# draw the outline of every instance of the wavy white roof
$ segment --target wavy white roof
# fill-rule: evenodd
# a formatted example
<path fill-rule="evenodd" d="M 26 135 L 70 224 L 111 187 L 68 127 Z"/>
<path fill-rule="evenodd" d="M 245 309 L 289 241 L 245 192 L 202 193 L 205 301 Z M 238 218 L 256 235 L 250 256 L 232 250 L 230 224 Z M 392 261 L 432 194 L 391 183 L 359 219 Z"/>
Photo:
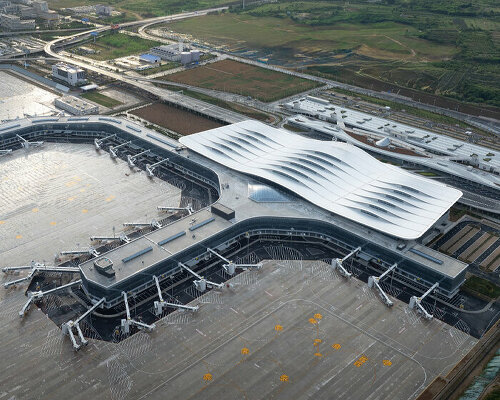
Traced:
<path fill-rule="evenodd" d="M 380 162 L 359 148 L 346 143 L 320 141 L 306 138 L 281 129 L 277 129 L 256 121 L 249 120 L 183 137 L 179 141 L 192 150 L 229 168 L 273 182 L 291 191 L 322 208 L 369 227 L 403 239 L 416 239 L 427 231 L 462 195 L 460 191 L 432 180 L 411 174 L 397 167 Z"/>

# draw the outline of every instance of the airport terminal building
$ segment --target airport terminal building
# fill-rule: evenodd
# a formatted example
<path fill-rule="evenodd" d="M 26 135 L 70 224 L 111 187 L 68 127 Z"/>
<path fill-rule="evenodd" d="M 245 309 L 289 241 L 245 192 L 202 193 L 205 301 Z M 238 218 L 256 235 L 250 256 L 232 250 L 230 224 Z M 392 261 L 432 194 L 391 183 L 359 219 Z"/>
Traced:
<path fill-rule="evenodd" d="M 408 173 L 395 167 L 383 164 L 350 144 L 330 142 L 326 143 L 303 138 L 255 121 L 247 121 L 184 137 L 180 143 L 123 119 L 99 116 L 80 117 L 51 117 L 9 122 L 0 128 L 2 150 L 6 152 L 28 146 L 32 141 L 93 143 L 113 154 L 133 162 L 133 166 L 152 171 L 151 165 L 159 165 L 154 172 L 159 177 L 174 173 L 210 189 L 213 206 L 206 207 L 166 225 L 156 224 L 151 231 L 106 252 L 97 254 L 78 265 L 83 290 L 92 304 L 104 298 L 103 307 L 115 307 L 123 302 L 123 293 L 138 294 L 155 286 L 154 276 L 161 282 L 172 279 L 186 268 L 194 269 L 217 261 L 211 249 L 223 256 L 232 253 L 242 240 L 257 243 L 272 240 L 299 240 L 323 246 L 341 257 L 354 252 L 357 260 L 374 274 L 380 274 L 396 263 L 395 275 L 400 281 L 423 291 L 439 282 L 438 294 L 446 298 L 454 297 L 465 278 L 466 264 L 419 244 L 414 240 L 447 215 L 447 211 L 461 195 L 459 190 Z"/>

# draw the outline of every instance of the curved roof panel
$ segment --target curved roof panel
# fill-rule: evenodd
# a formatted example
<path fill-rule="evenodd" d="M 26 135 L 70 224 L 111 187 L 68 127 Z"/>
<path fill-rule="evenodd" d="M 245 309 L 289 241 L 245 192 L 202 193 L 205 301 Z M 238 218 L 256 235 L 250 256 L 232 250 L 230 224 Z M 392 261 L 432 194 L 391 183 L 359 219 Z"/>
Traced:
<path fill-rule="evenodd" d="M 322 141 L 306 138 L 281 129 L 277 129 L 257 121 L 249 120 L 180 138 L 181 143 L 196 152 L 229 168 L 273 182 L 293 192 L 317 206 L 369 227 L 403 239 L 416 239 L 427 231 L 462 195 L 460 191 L 432 180 L 409 173 L 397 167 L 380 162 L 361 149 L 346 143 Z"/>

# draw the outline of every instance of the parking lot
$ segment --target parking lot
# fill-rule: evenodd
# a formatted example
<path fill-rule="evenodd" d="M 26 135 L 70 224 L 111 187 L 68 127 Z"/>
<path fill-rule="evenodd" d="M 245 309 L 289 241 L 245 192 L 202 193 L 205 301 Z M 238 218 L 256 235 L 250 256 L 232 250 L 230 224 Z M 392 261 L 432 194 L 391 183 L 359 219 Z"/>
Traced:
<path fill-rule="evenodd" d="M 499 227 L 490 222 L 479 222 L 466 220 L 458 223 L 442 237 L 432 245 L 433 248 L 459 259 L 462 261 L 479 266 L 483 270 L 491 272 L 496 271 L 500 266 L 500 232 Z"/>

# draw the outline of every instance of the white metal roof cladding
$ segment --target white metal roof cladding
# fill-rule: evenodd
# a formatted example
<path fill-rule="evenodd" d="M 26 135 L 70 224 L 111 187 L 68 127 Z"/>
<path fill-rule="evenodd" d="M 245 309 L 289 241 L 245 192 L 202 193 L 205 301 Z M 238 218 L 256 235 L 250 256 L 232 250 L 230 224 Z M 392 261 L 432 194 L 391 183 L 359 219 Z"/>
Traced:
<path fill-rule="evenodd" d="M 180 142 L 195 152 L 235 170 L 271 181 L 288 189 L 319 207 L 372 228 L 403 239 L 416 239 L 428 230 L 462 195 L 460 191 L 428 179 L 411 174 L 399 168 L 380 162 L 359 148 L 346 143 L 320 141 L 306 138 L 280 129 L 273 128 L 260 122 L 249 120 L 181 138 Z"/>

